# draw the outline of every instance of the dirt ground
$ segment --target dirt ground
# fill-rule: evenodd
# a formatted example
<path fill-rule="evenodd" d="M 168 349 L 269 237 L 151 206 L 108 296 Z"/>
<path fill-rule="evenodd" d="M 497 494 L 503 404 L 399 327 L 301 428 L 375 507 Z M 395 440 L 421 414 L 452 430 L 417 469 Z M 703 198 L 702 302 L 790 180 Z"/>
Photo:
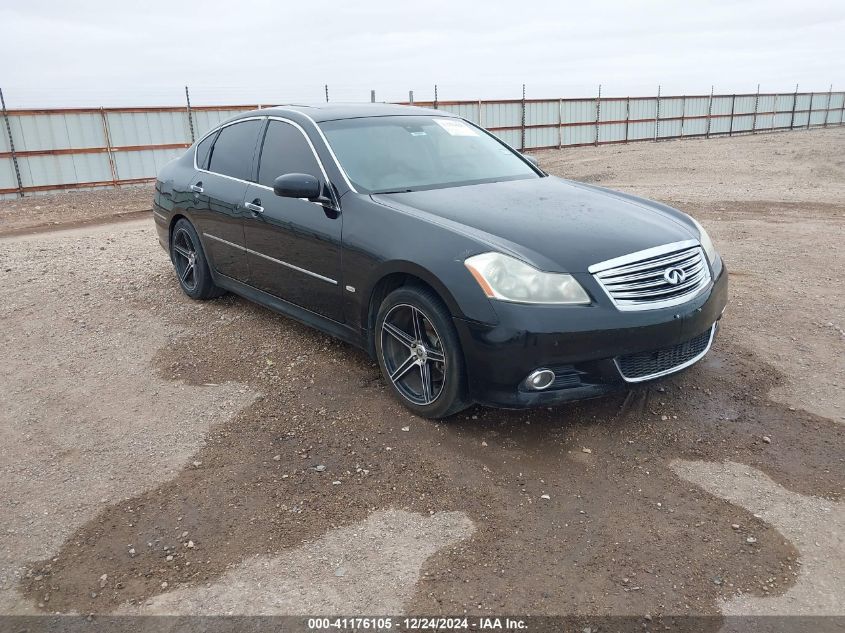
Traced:
<path fill-rule="evenodd" d="M 201 304 L 185 298 L 153 231 L 151 218 L 79 227 L 95 205 L 107 216 L 142 210 L 150 201 L 149 187 L 96 192 L 94 205 L 81 193 L 0 204 L 0 342 L 0 613 L 347 613 L 663 615 L 698 614 L 845 614 L 845 320 L 845 129 L 542 152 L 540 165 L 556 174 L 660 199 L 691 213 L 708 228 L 730 269 L 731 299 L 719 337 L 705 360 L 679 376 L 627 394 L 526 413 L 475 408 L 439 424 L 414 417 L 389 397 L 374 363 L 362 352 L 232 295 Z M 44 231 L 44 220 L 54 217 L 74 228 Z"/>

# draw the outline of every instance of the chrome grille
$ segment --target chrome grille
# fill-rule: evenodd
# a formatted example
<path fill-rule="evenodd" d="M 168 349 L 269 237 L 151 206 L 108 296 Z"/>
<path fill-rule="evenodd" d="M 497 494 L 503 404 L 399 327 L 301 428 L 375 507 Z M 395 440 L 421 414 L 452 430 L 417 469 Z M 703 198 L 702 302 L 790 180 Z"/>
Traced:
<path fill-rule="evenodd" d="M 620 311 L 654 309 L 679 304 L 692 298 L 708 285 L 711 279 L 706 257 L 699 243 L 693 240 L 666 245 L 638 252 L 591 266 L 589 270 Z"/>

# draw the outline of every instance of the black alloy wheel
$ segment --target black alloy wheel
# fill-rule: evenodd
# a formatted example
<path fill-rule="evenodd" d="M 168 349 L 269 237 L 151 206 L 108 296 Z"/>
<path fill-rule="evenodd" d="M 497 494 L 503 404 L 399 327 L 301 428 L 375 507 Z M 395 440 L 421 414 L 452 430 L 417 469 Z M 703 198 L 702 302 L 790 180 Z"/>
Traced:
<path fill-rule="evenodd" d="M 402 287 L 389 295 L 382 305 L 377 318 L 377 336 L 376 345 L 380 367 L 392 390 L 409 409 L 425 417 L 436 418 L 445 417 L 465 408 L 465 381 L 462 354 L 451 318 L 439 298 L 426 288 Z"/>
<path fill-rule="evenodd" d="M 225 292 L 214 284 L 201 242 L 192 224 L 186 219 L 182 218 L 174 226 L 171 237 L 171 259 L 181 287 L 185 294 L 194 299 L 203 300 L 220 296 Z"/>

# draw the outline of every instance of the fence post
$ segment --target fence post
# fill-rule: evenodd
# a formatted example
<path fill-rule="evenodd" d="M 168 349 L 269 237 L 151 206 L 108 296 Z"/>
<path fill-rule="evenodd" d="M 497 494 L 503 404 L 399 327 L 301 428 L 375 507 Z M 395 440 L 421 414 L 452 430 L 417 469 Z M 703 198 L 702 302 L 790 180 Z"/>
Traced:
<path fill-rule="evenodd" d="M 558 118 L 558 124 L 557 128 L 558 136 L 558 150 L 562 149 L 562 141 L 563 137 L 562 133 L 563 121 L 562 117 L 563 113 L 563 99 L 559 97 Z"/>
<path fill-rule="evenodd" d="M 732 96 L 731 109 L 729 125 L 729 136 L 732 136 L 732 131 L 734 122 L 735 104 L 736 96 L 735 92 Z"/>
<path fill-rule="evenodd" d="M 18 189 L 18 193 L 20 198 L 24 197 L 23 187 L 15 147 L 4 97 L 0 87 L 0 102 L 7 132 L 12 160 L 15 172 Z"/>
<path fill-rule="evenodd" d="M 371 103 L 375 103 L 376 99 L 376 92 L 375 90 L 371 90 Z"/>
<path fill-rule="evenodd" d="M 790 131 L 794 130 L 794 123 L 797 104 L 798 88 L 798 84 L 796 84 L 795 91 L 793 97 L 793 102 L 790 123 Z"/>
<path fill-rule="evenodd" d="M 325 100 L 328 104 L 329 101 L 329 97 L 328 86 L 326 83 L 324 86 L 325 96 Z"/>
<path fill-rule="evenodd" d="M 626 99 L 625 129 L 624 143 L 627 144 L 629 139 L 629 132 L 630 110 L 630 95 Z"/>
<path fill-rule="evenodd" d="M 191 144 L 193 144 L 195 140 L 195 134 L 192 114 L 192 110 L 190 101 L 188 85 L 185 86 L 185 91 L 187 107 L 187 112 L 190 132 Z"/>
<path fill-rule="evenodd" d="M 772 121 L 770 131 L 775 131 L 775 125 L 776 119 L 778 112 L 778 103 L 779 95 L 777 92 L 774 96 L 772 110 Z"/>
<path fill-rule="evenodd" d="M 656 100 L 656 110 L 655 127 L 655 131 L 654 140 L 657 141 L 659 137 L 660 110 L 661 92 L 661 87 L 659 84 L 658 88 Z"/>
<path fill-rule="evenodd" d="M 598 146 L 599 142 L 599 125 L 601 113 L 601 84 L 599 84 L 598 91 L 598 95 L 596 101 L 595 133 L 595 146 Z"/>
<path fill-rule="evenodd" d="M 752 134 L 756 133 L 757 117 L 759 100 L 760 84 L 758 83 L 757 89 L 755 97 L 755 104 L 753 117 L 752 122 Z"/>
<path fill-rule="evenodd" d="M 682 106 L 681 121 L 680 134 L 680 138 L 683 138 L 684 134 L 685 114 L 686 101 L 686 97 L 684 94 L 682 97 Z"/>
<path fill-rule="evenodd" d="M 832 94 L 832 83 L 829 89 L 827 103 L 825 111 L 824 127 L 828 127 L 828 121 L 829 115 L 830 105 Z"/>
<path fill-rule="evenodd" d="M 103 107 L 101 107 L 100 110 L 103 131 L 106 143 L 107 152 L 113 184 L 116 189 L 118 186 L 118 181 L 116 168 L 113 153 L 107 116 Z"/>
<path fill-rule="evenodd" d="M 814 92 L 810 92 L 810 98 L 808 114 L 808 119 L 806 129 L 810 129 L 811 124 L 812 108 L 813 108 Z"/>
<path fill-rule="evenodd" d="M 409 93 L 409 101 L 410 105 L 413 105 L 414 103 L 414 95 L 413 90 L 410 90 Z"/>
<path fill-rule="evenodd" d="M 708 105 L 708 112 L 707 116 L 705 138 L 709 139 L 711 127 L 712 107 L 713 103 L 714 91 L 714 87 L 715 86 L 711 85 L 711 91 L 709 100 Z"/>
<path fill-rule="evenodd" d="M 439 102 L 438 95 L 438 87 L 436 83 L 434 86 L 434 103 L 433 105 L 434 109 L 439 109 L 439 105 L 438 100 Z"/>
<path fill-rule="evenodd" d="M 839 125 L 845 125 L 845 92 L 843 92 L 842 95 L 842 109 L 839 114 Z"/>
<path fill-rule="evenodd" d="M 526 104 L 525 100 L 526 90 L 525 83 L 522 86 L 521 114 L 521 141 L 520 150 L 523 151 L 525 150 L 525 138 L 526 108 Z"/>

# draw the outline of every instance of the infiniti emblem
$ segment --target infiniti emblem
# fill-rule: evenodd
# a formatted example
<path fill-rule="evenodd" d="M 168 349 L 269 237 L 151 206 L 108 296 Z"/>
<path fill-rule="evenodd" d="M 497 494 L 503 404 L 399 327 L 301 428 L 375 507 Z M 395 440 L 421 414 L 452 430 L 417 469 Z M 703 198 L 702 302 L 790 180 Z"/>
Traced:
<path fill-rule="evenodd" d="M 670 268 L 666 269 L 663 275 L 664 279 L 671 285 L 677 285 L 685 281 L 686 277 L 686 273 L 683 269 L 675 267 Z"/>

